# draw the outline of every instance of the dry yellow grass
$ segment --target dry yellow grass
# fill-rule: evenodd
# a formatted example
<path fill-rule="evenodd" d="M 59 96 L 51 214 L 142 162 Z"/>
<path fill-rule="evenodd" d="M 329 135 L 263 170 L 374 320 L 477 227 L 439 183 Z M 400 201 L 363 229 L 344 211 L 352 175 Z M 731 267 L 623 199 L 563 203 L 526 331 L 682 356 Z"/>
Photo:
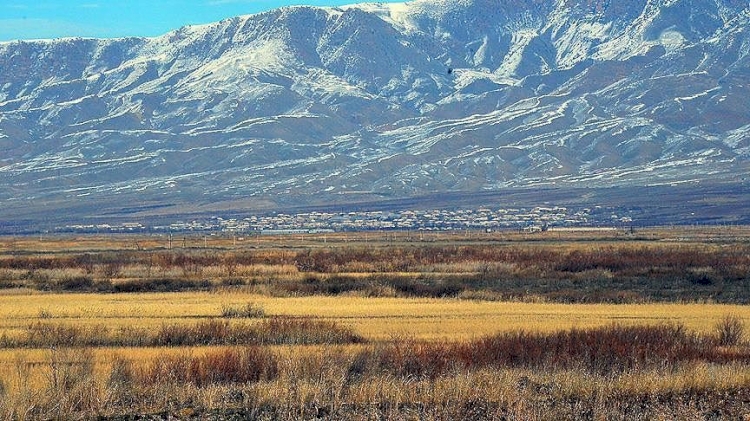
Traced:
<path fill-rule="evenodd" d="M 226 290 L 219 281 L 232 277 L 262 281 L 253 290 L 260 293 L 270 279 L 301 280 L 304 276 L 292 262 L 299 250 L 327 247 L 385 250 L 393 244 L 415 244 L 407 233 L 370 234 L 366 241 L 354 234 L 236 239 L 216 237 L 175 238 L 176 252 L 182 244 L 196 253 L 240 254 L 251 251 L 258 263 L 229 265 L 220 259 L 188 273 L 183 268 L 142 263 L 122 265 L 113 283 L 157 277 L 211 279 L 217 287 L 210 292 L 124 294 L 42 293 L 21 289 L 0 291 L 0 335 L 23 335 L 34 322 L 90 327 L 157 329 L 164 325 L 191 324 L 221 316 L 222 309 L 253 304 L 262 308 L 267 316 L 305 317 L 336 322 L 373 341 L 399 341 L 402 337 L 436 341 L 461 341 L 505 331 L 551 332 L 573 328 L 585 329 L 612 324 L 631 325 L 678 323 L 695 332 L 712 334 L 717 323 L 729 314 L 750 322 L 750 306 L 706 304 L 561 304 L 533 301 L 533 293 L 520 302 L 388 297 L 387 284 L 380 299 L 365 297 L 367 290 L 336 296 L 278 297 L 248 292 L 248 285 Z M 481 369 L 465 372 L 449 372 L 432 380 L 394 377 L 387 373 L 346 385 L 342 384 L 354 356 L 367 347 L 376 348 L 382 344 L 273 347 L 282 368 L 279 379 L 243 386 L 259 403 L 284 404 L 295 410 L 310 402 L 353 403 L 363 405 L 380 402 L 393 404 L 418 402 L 445 408 L 456 402 L 485 401 L 516 409 L 519 414 L 535 413 L 534 403 L 528 403 L 536 385 L 549 386 L 551 397 L 579 396 L 596 401 L 598 396 L 654 395 L 695 390 L 731 390 L 750 386 L 750 371 L 746 363 L 691 362 L 668 368 L 650 368 L 605 375 L 570 369 L 533 370 L 529 368 Z M 55 354 L 70 352 L 71 358 L 87 358 L 93 362 L 94 391 L 103 409 L 110 398 L 106 383 L 115 361 L 121 357 L 141 364 L 171 355 L 200 355 L 223 347 L 177 348 L 0 349 L 0 378 L 14 407 L 22 408 L 47 399 Z M 641 231 L 638 238 L 621 242 L 622 232 L 581 233 L 575 232 L 550 232 L 532 236 L 519 233 L 478 234 L 471 238 L 453 234 L 425 234 L 421 244 L 474 244 L 561 251 L 596 249 L 636 249 L 643 246 L 670 248 L 672 244 L 714 250 L 723 246 L 714 240 L 734 242 L 736 237 L 750 238 L 750 228 L 728 230 L 669 230 Z M 39 238 L 0 238 L 0 258 L 12 258 L 18 252 L 42 252 L 62 256 L 104 251 L 116 256 L 127 250 L 165 250 L 168 240 L 163 236 L 83 236 Z M 442 277 L 456 273 L 482 273 L 489 270 L 504 274 L 528 269 L 512 262 L 469 261 L 409 266 L 420 273 L 393 272 L 389 275 Z M 155 394 L 154 402 L 142 404 L 145 411 L 163 411 L 178 392 L 178 402 L 200 402 L 210 408 L 223 405 L 222 396 L 227 396 L 233 386 L 213 386 L 202 389 L 189 385 Z M 83 268 L 37 269 L 35 275 L 57 279 L 87 275 L 99 281 L 107 265 L 101 264 L 88 274 Z M 603 268 L 571 274 L 583 281 L 613 275 Z M 368 272 L 378 268 L 376 264 L 355 261 L 338 269 Z M 28 270 L 22 267 L 2 270 L 0 276 L 12 280 L 20 279 Z M 353 272 L 339 275 L 364 278 L 369 274 Z M 264 256 L 284 264 L 265 264 Z M 691 418 L 672 414 L 663 418 Z M 333 274 L 315 274 L 324 280 Z M 0 399 L 0 416 L 6 414 Z M 472 297 L 466 290 L 459 296 Z M 477 291 L 475 297 L 489 292 Z"/>
<path fill-rule="evenodd" d="M 305 316 L 335 321 L 352 328 L 358 333 L 370 339 L 383 340 L 396 336 L 408 336 L 425 339 L 465 340 L 502 331 L 522 330 L 547 332 L 571 328 L 587 328 L 615 323 L 629 325 L 680 323 L 697 332 L 710 332 L 718 321 L 729 313 L 750 321 L 750 307 L 734 305 L 696 304 L 574 304 L 507 302 L 491 302 L 450 299 L 378 298 L 343 296 L 322 296 L 279 298 L 243 293 L 192 292 L 188 293 L 142 294 L 0 294 L 0 333 L 13 333 L 38 320 L 85 325 L 105 325 L 111 328 L 123 327 L 157 327 L 165 323 L 186 322 L 220 316 L 223 306 L 239 306 L 252 302 L 261 306 L 268 315 Z"/>
<path fill-rule="evenodd" d="M 454 373 L 434 379 L 400 379 L 385 375 L 373 378 L 368 381 L 345 385 L 345 371 L 357 346 L 315 346 L 311 347 L 285 347 L 277 351 L 286 368 L 276 380 L 243 386 L 255 394 L 256 404 L 287 405 L 298 408 L 305 402 L 318 402 L 328 404 L 332 401 L 363 406 L 380 402 L 387 402 L 394 405 L 419 402 L 436 407 L 450 406 L 451 402 L 480 402 L 518 405 L 521 413 L 534 410 L 535 388 L 546 388 L 544 392 L 555 398 L 595 399 L 599 397 L 665 396 L 687 390 L 709 390 L 730 391 L 750 386 L 750 372 L 747 365 L 738 364 L 718 365 L 703 363 L 694 363 L 683 366 L 679 371 L 659 369 L 642 370 L 604 376 L 578 370 L 563 370 L 537 371 L 523 368 L 489 369 Z M 20 389 L 33 393 L 43 393 L 52 378 L 49 363 L 53 350 L 27 350 L 22 353 L 0 352 L 0 374 L 12 391 L 11 397 L 18 400 L 15 390 Z M 185 352 L 179 348 L 124 350 L 100 349 L 91 351 L 96 363 L 93 370 L 93 377 L 98 385 L 98 399 L 109 399 L 103 387 L 115 356 L 122 356 L 135 361 L 144 361 Z M 167 406 L 160 400 L 177 393 L 185 395 L 178 401 L 189 402 L 201 402 L 209 407 L 222 406 L 220 397 L 227 395 L 231 386 L 215 386 L 199 389 L 189 385 L 178 388 L 165 389 L 166 395 L 155 396 L 150 411 L 159 411 Z M 217 348 L 197 348 L 190 351 L 195 356 Z"/>
<path fill-rule="evenodd" d="M 411 337 L 430 340 L 466 340 L 503 331 L 520 330 L 546 332 L 572 328 L 587 328 L 615 323 L 631 325 L 656 324 L 667 322 L 680 323 L 697 332 L 711 332 L 718 321 L 729 313 L 750 321 L 750 307 L 706 304 L 690 304 L 592 305 L 510 302 L 488 302 L 451 299 L 432 299 L 337 297 L 326 296 L 277 298 L 241 293 L 190 292 L 155 294 L 76 294 L 10 293 L 0 294 L 0 334 L 19 335 L 33 322 L 40 321 L 78 325 L 104 325 L 112 329 L 120 327 L 157 328 L 164 324 L 187 323 L 220 316 L 223 306 L 242 305 L 252 302 L 264 308 L 267 315 L 304 316 L 334 321 L 352 328 L 370 340 L 389 340 L 400 337 Z M 167 348 L 102 348 L 93 351 L 97 372 L 106 373 L 115 354 L 131 359 L 145 361 L 180 350 Z M 13 380 L 20 359 L 33 366 L 43 366 L 50 358 L 50 350 L 0 350 L 0 377 Z M 43 373 L 34 370 L 31 383 L 44 381 Z M 211 348 L 194 348 L 191 352 L 205 352 Z"/>

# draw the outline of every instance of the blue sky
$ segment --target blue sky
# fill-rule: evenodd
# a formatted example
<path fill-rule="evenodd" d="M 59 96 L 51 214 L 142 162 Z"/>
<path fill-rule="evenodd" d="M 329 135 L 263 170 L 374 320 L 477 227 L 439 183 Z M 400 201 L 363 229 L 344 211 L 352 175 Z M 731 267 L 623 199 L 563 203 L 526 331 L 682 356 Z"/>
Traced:
<path fill-rule="evenodd" d="M 327 6 L 356 3 L 360 0 L 300 0 L 296 1 L 280 0 L 85 0 L 78 1 L 66 0 L 0 0 L 0 41 L 23 39 L 42 39 L 64 37 L 90 37 L 107 38 L 127 36 L 156 36 L 185 25 L 207 23 L 238 15 L 255 13 L 287 5 L 301 4 Z"/>

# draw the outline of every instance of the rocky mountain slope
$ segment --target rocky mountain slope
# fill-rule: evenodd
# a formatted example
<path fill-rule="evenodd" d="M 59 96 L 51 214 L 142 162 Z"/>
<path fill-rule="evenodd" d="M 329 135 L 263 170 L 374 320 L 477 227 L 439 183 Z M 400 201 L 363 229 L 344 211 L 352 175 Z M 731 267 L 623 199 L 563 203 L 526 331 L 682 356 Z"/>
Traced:
<path fill-rule="evenodd" d="M 488 191 L 525 186 L 637 186 L 697 182 L 745 183 L 750 155 L 750 6 L 745 0 L 417 0 L 409 3 L 363 4 L 337 8 L 289 7 L 201 26 L 185 27 L 157 38 L 73 39 L 0 43 L 0 198 L 5 218 L 66 212 L 82 216 L 172 207 L 170 212 L 220 209 L 220 205 L 259 208 L 400 198 L 444 192 Z"/>

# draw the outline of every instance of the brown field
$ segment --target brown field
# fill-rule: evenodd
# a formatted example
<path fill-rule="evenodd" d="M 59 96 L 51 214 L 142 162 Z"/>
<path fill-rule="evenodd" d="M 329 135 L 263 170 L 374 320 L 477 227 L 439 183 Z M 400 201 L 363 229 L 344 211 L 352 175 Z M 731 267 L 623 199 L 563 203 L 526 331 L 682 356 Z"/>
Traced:
<path fill-rule="evenodd" d="M 175 236 L 172 249 L 159 235 L 0 238 L 0 417 L 4 419 L 126 419 L 143 413 L 159 419 L 472 419 L 740 419 L 750 416 L 750 344 L 744 329 L 750 315 L 750 230 L 744 227 L 644 229 L 634 234 L 617 231 L 522 233 L 364 233 L 265 237 Z"/>

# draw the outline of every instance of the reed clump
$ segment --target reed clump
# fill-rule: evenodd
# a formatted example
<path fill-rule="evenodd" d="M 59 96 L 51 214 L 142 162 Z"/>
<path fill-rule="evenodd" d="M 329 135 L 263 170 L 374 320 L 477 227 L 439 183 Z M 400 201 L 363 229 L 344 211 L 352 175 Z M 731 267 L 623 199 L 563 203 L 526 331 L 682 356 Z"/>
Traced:
<path fill-rule="evenodd" d="M 364 343 L 365 339 L 350 329 L 335 322 L 306 318 L 270 317 L 251 323 L 232 323 L 228 320 L 211 319 L 190 324 L 163 324 L 157 329 L 136 328 L 132 327 L 111 329 L 103 325 L 82 326 L 42 321 L 31 323 L 22 334 L 12 337 L 4 335 L 0 338 L 0 347 L 11 348 L 99 347 L 148 347 L 177 346 L 181 347 L 219 345 L 302 345 Z"/>
<path fill-rule="evenodd" d="M 261 381 L 270 381 L 278 377 L 279 369 L 278 357 L 268 347 L 254 346 L 233 348 L 209 352 L 203 355 L 197 356 L 186 353 L 176 355 L 160 356 L 150 363 L 131 374 L 130 381 L 146 387 L 157 385 L 169 384 L 184 385 L 188 384 L 198 387 L 205 387 L 230 384 L 242 384 L 255 383 Z"/>
<path fill-rule="evenodd" d="M 717 364 L 724 364 L 732 362 L 750 363 L 750 349 L 729 353 L 717 345 L 714 336 L 693 334 L 680 325 L 632 326 L 613 325 L 594 329 L 574 329 L 550 333 L 540 333 L 520 331 L 500 333 L 464 343 L 444 342 L 427 342 L 407 338 L 395 342 L 361 351 L 352 362 L 348 373 L 356 377 L 368 372 L 382 372 L 401 377 L 434 378 L 457 371 L 474 370 L 488 368 L 520 368 L 544 370 L 582 370 L 603 375 L 628 371 L 669 367 L 678 367 L 682 364 L 700 361 Z"/>

